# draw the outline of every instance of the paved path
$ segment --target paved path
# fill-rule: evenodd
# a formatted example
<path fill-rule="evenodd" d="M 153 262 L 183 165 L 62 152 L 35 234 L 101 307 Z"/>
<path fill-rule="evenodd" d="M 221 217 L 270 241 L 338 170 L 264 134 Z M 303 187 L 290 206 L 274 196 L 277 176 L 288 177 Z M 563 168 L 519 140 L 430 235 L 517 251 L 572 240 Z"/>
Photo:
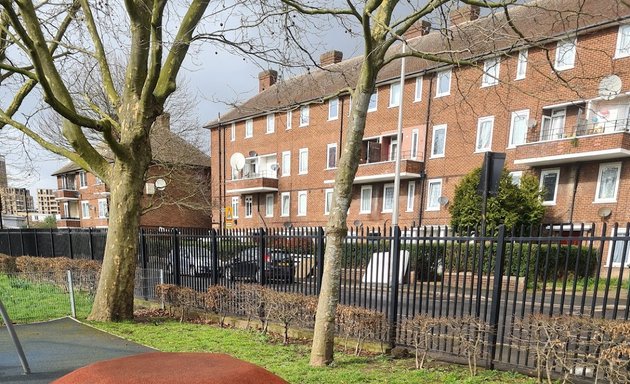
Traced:
<path fill-rule="evenodd" d="M 0 325 L 0 384 L 16 383 L 40 384 L 48 383 L 78 368 L 98 361 L 147 352 L 155 350 L 114 336 L 80 323 L 70 318 L 64 318 L 47 322 L 14 326 L 24 349 L 32 374 L 24 375 L 14 346 L 4 325 Z"/>

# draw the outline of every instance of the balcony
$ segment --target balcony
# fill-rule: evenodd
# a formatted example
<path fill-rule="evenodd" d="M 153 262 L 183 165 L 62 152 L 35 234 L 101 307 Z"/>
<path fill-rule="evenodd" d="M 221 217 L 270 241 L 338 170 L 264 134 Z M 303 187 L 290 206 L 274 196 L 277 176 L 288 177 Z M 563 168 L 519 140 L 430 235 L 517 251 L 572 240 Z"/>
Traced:
<path fill-rule="evenodd" d="M 79 198 L 79 192 L 76 190 L 66 189 L 63 189 L 55 191 L 55 199 L 59 201 L 78 200 Z"/>
<path fill-rule="evenodd" d="M 63 216 L 58 220 L 57 221 L 57 227 L 62 228 L 77 228 L 81 227 L 81 222 L 80 218 L 76 217 L 63 217 Z"/>
<path fill-rule="evenodd" d="M 394 181 L 395 177 L 395 167 L 396 161 L 384 156 L 372 156 L 372 159 L 362 159 L 360 163 L 355 177 L 354 184 L 366 184 L 380 182 Z M 424 170 L 424 164 L 417 159 L 412 159 L 409 153 L 403 152 L 400 165 L 400 176 L 401 180 L 420 178 Z M 326 183 L 331 183 L 335 180 L 326 180 Z"/>
<path fill-rule="evenodd" d="M 237 176 L 233 176 L 232 180 L 227 181 L 226 186 L 226 193 L 231 194 L 246 194 L 268 192 L 278 192 L 278 183 L 277 172 L 273 171 L 265 171 L 257 173 L 250 172 Z"/>
<path fill-rule="evenodd" d="M 528 143 L 516 147 L 514 164 L 532 166 L 550 166 L 585 161 L 597 161 L 630 157 L 630 146 L 629 119 L 624 119 L 596 123 L 584 121 L 571 129 L 556 129 L 544 131 L 537 141 L 531 141 L 528 137 Z"/>

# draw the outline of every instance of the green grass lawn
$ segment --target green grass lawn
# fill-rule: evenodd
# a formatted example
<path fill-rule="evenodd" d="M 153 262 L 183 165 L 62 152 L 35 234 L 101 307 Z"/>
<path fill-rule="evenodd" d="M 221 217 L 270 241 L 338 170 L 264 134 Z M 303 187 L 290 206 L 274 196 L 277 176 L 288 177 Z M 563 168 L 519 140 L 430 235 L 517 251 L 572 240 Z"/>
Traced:
<path fill-rule="evenodd" d="M 357 357 L 337 352 L 334 365 L 326 368 L 314 368 L 309 366 L 309 345 L 294 344 L 287 346 L 282 345 L 257 332 L 241 330 L 223 329 L 213 326 L 167 321 L 163 322 L 131 323 L 92 323 L 98 328 L 130 340 L 164 351 L 175 352 L 216 352 L 225 353 L 261 366 L 280 376 L 291 383 L 508 383 L 535 383 L 533 379 L 511 373 L 492 371 L 482 371 L 477 377 L 470 377 L 467 366 L 430 362 L 429 369 L 415 370 L 414 359 L 392 360 L 383 356 Z"/>

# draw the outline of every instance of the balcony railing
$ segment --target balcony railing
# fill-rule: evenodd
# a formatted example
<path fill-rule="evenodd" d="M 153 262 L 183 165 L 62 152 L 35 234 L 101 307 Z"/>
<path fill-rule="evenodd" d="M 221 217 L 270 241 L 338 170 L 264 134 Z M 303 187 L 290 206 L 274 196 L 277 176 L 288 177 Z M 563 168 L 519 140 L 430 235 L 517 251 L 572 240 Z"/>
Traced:
<path fill-rule="evenodd" d="M 240 180 L 247 180 L 264 178 L 277 179 L 277 171 L 269 171 L 253 172 L 249 172 L 243 171 L 242 174 L 238 175 L 233 175 L 232 178 L 233 181 Z"/>
<path fill-rule="evenodd" d="M 369 156 L 368 158 L 364 158 L 360 159 L 359 165 L 374 164 L 378 163 L 391 162 L 395 162 L 396 160 L 395 156 L 391 156 L 388 154 L 387 156 L 383 155 L 377 156 Z M 417 160 L 417 158 L 413 158 L 411 151 L 402 151 L 401 156 L 401 160 Z M 415 156 L 417 157 L 417 152 Z"/>
<path fill-rule="evenodd" d="M 547 141 L 564 139 L 568 138 L 609 133 L 628 132 L 630 127 L 630 119 L 619 119 L 617 120 L 604 121 L 598 122 L 594 122 L 583 120 L 579 122 L 576 126 L 570 129 L 565 129 L 565 127 L 558 129 L 551 129 L 542 132 L 539 140 L 535 136 L 528 142 Z"/>

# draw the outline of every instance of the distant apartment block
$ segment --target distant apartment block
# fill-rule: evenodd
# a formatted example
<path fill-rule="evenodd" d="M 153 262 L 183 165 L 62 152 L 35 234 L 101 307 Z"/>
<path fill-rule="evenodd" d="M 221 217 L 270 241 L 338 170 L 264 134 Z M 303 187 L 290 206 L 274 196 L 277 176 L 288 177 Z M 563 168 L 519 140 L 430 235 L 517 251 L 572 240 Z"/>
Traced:
<path fill-rule="evenodd" d="M 44 216 L 55 216 L 59 213 L 59 209 L 58 204 L 56 198 L 56 190 L 52 189 L 37 189 L 37 199 L 38 213 Z"/>
<path fill-rule="evenodd" d="M 27 212 L 33 212 L 35 211 L 33 199 L 28 189 L 24 188 L 18 188 L 6 187 L 4 188 L 0 188 L 0 197 L 2 200 L 2 211 L 6 214 L 22 216 L 26 216 Z"/>
<path fill-rule="evenodd" d="M 0 154 L 0 188 L 4 188 L 8 187 L 8 183 L 6 167 L 6 161 L 4 156 Z"/>

